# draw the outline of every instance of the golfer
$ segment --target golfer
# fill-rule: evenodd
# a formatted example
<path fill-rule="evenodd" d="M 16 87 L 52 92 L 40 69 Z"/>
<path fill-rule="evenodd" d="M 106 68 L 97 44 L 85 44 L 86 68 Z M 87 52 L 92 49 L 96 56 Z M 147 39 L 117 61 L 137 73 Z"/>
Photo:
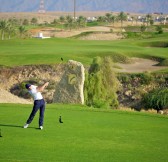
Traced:
<path fill-rule="evenodd" d="M 38 87 L 34 85 L 28 84 L 25 85 L 26 88 L 29 92 L 33 98 L 34 100 L 34 104 L 33 109 L 25 125 L 24 124 L 24 128 L 27 128 L 32 121 L 35 115 L 38 110 L 39 109 L 40 109 L 39 122 L 39 129 L 41 129 L 42 131 L 43 127 L 44 114 L 45 108 L 45 102 L 41 93 L 45 88 L 46 87 L 48 86 L 49 82 L 46 82 L 44 85 L 40 86 L 38 86 Z"/>

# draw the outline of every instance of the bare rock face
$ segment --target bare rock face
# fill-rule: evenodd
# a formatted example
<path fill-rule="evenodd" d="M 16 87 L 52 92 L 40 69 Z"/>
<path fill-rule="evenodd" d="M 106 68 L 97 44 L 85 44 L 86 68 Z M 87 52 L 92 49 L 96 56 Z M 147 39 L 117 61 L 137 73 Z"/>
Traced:
<path fill-rule="evenodd" d="M 72 61 L 74 60 L 69 60 L 67 65 L 65 67 L 64 73 L 60 81 L 56 86 L 55 93 L 54 92 L 53 102 L 56 103 L 71 103 L 80 104 L 84 104 L 84 96 L 83 92 L 85 76 L 84 71 L 84 67 L 80 62 Z"/>

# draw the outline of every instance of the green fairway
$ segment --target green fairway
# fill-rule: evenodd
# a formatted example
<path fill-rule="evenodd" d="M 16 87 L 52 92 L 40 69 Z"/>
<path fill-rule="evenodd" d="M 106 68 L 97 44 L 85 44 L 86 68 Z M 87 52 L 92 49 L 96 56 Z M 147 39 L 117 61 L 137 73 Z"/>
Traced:
<path fill-rule="evenodd" d="M 40 64 L 52 64 L 59 63 L 61 56 L 66 61 L 70 59 L 76 60 L 81 62 L 84 64 L 89 64 L 92 62 L 92 58 L 96 56 L 104 56 L 111 55 L 111 56 L 115 55 L 120 54 L 132 57 L 138 57 L 149 58 L 154 57 L 158 58 L 167 59 L 168 57 L 167 52 L 167 48 L 149 47 L 153 42 L 163 42 L 168 43 L 168 34 L 166 33 L 162 35 L 154 38 L 139 40 L 125 39 L 127 40 L 105 41 L 84 41 L 72 39 L 67 39 L 55 38 L 40 40 L 42 39 L 16 39 L 10 40 L 0 41 L 0 65 L 13 66 L 19 65 Z"/>
<path fill-rule="evenodd" d="M 117 110 L 109 110 L 91 109 L 85 106 L 61 105 L 47 105 L 45 116 L 44 130 L 38 130 L 38 113 L 28 129 L 24 129 L 22 128 L 32 108 L 31 105 L 7 104 L 0 104 L 0 127 L 3 137 L 0 137 L 0 161 L 6 162 L 11 161 L 44 161 L 55 162 L 59 161 L 79 162 L 140 162 L 138 161 L 147 162 L 164 162 L 168 161 L 167 155 L 168 149 L 168 125 L 167 127 L 168 118 L 164 116 L 134 112 L 125 112 Z M 58 119 L 61 114 L 64 124 L 59 124 Z"/>

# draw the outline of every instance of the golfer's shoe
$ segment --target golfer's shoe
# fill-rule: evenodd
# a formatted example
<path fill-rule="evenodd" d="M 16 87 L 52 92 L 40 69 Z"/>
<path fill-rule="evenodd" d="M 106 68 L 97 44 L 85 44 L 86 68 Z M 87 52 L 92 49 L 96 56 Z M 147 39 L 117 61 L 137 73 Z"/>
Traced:
<path fill-rule="evenodd" d="M 24 128 L 28 128 L 29 124 L 26 123 L 23 127 Z"/>
<path fill-rule="evenodd" d="M 42 130 L 43 128 L 43 126 L 40 126 L 39 129 Z"/>

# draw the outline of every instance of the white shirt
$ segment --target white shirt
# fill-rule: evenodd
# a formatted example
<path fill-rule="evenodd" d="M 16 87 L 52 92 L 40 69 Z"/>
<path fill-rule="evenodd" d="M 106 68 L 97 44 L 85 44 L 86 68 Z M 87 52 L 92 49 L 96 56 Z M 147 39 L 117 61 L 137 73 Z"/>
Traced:
<path fill-rule="evenodd" d="M 29 90 L 29 92 L 32 96 L 34 100 L 39 100 L 43 99 L 41 92 L 38 92 L 37 90 L 37 86 L 31 85 L 31 88 L 33 89 Z"/>

